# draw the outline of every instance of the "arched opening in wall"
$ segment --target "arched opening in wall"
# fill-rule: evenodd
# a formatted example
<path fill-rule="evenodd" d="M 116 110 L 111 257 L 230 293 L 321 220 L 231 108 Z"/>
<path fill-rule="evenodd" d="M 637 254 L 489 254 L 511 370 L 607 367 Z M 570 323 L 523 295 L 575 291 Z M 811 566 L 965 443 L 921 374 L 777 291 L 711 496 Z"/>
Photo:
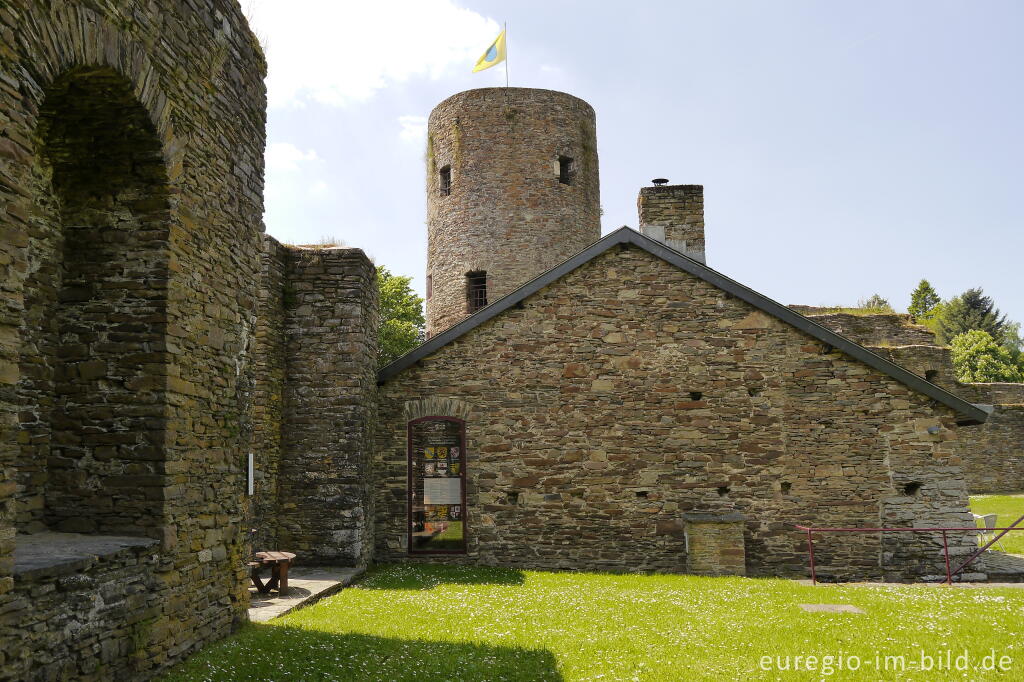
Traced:
<path fill-rule="evenodd" d="M 155 528 L 161 524 L 165 481 L 166 388 L 168 359 L 169 193 L 166 170 L 158 134 L 127 80 L 109 68 L 89 67 L 71 71 L 52 84 L 40 110 L 35 142 L 37 151 L 36 190 L 40 220 L 28 246 L 35 269 L 26 281 L 25 347 L 36 354 L 21 363 L 30 366 L 20 387 L 21 428 L 29 434 L 19 463 L 24 467 L 18 529 L 130 535 L 156 535 Z"/>

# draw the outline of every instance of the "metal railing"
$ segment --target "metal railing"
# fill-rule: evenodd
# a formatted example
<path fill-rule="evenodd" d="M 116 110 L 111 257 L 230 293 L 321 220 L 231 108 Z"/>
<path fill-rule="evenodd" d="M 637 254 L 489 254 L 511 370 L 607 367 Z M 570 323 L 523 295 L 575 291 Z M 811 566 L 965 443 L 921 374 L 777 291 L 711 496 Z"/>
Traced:
<path fill-rule="evenodd" d="M 953 577 L 960 573 L 980 555 L 1010 531 L 1024 531 L 1024 527 L 1018 527 L 1024 520 L 1024 514 L 1008 527 L 1000 528 L 958 527 L 904 527 L 886 528 L 882 527 L 870 528 L 838 528 L 812 527 L 800 525 L 794 525 L 798 529 L 806 532 L 807 536 L 810 570 L 813 584 L 817 585 L 817 580 L 813 539 L 813 533 L 826 533 L 830 532 L 845 533 L 926 532 L 942 532 L 946 575 L 946 584 L 952 585 Z M 1000 531 L 997 535 L 974 552 L 962 563 L 955 569 L 951 570 L 948 543 L 948 532 L 957 532 L 970 531 L 986 533 Z"/>

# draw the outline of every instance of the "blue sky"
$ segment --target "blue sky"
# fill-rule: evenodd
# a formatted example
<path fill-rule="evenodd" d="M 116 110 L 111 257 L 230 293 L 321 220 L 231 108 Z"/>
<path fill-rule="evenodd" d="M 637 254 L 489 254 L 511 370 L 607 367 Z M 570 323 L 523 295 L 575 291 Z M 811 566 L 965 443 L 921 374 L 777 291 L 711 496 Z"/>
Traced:
<path fill-rule="evenodd" d="M 1024 2 L 753 2 L 458 2 L 447 0 L 392 0 L 381 4 L 332 0 L 243 0 L 270 64 L 266 207 L 267 231 L 282 241 L 308 244 L 329 236 L 362 248 L 378 263 L 410 276 L 422 294 L 426 250 L 424 180 L 425 119 L 434 105 L 457 91 L 505 84 L 502 67 L 472 74 L 471 67 L 507 20 L 511 85 L 562 90 L 584 98 L 596 108 L 604 233 L 625 224 L 636 227 L 636 193 L 654 177 L 704 185 L 708 265 L 784 303 L 850 305 L 877 292 L 903 310 L 917 281 L 926 276 L 945 298 L 980 285 L 1013 320 L 1024 321 L 1022 165 L 1024 161 L 1024 90 L 1022 86 Z"/>

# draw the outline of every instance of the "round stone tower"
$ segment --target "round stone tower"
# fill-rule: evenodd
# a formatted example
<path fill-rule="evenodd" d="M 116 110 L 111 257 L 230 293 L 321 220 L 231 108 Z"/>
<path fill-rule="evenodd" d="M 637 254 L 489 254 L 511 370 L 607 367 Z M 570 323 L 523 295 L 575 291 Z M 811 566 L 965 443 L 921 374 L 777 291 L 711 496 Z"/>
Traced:
<path fill-rule="evenodd" d="M 428 259 L 427 266 L 427 331 L 433 336 L 595 242 L 600 236 L 599 178 L 594 109 L 583 100 L 562 92 L 522 88 L 484 88 L 457 93 L 436 106 L 429 117 L 427 148 Z"/>

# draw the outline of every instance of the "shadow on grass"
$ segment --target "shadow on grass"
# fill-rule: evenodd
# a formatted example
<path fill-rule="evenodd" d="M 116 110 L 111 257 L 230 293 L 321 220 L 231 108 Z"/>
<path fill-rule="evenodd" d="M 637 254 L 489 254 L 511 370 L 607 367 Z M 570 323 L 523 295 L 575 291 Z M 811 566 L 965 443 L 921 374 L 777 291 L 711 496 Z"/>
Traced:
<path fill-rule="evenodd" d="M 433 564 L 403 563 L 376 566 L 368 571 L 356 584 L 362 589 L 381 589 L 394 590 L 398 589 L 417 590 L 429 589 L 445 584 L 470 585 L 522 585 L 525 581 L 525 574 L 517 569 L 498 567 L 486 567 L 476 566 L 468 567 Z"/>
<path fill-rule="evenodd" d="M 352 633 L 334 633 L 287 626 L 254 624 L 246 627 L 233 638 L 211 646 L 169 671 L 163 679 L 167 682 L 191 680 L 345 680 L 418 681 L 425 680 L 494 681 L 562 681 L 554 656 L 550 651 L 428 639 L 399 639 Z"/>

